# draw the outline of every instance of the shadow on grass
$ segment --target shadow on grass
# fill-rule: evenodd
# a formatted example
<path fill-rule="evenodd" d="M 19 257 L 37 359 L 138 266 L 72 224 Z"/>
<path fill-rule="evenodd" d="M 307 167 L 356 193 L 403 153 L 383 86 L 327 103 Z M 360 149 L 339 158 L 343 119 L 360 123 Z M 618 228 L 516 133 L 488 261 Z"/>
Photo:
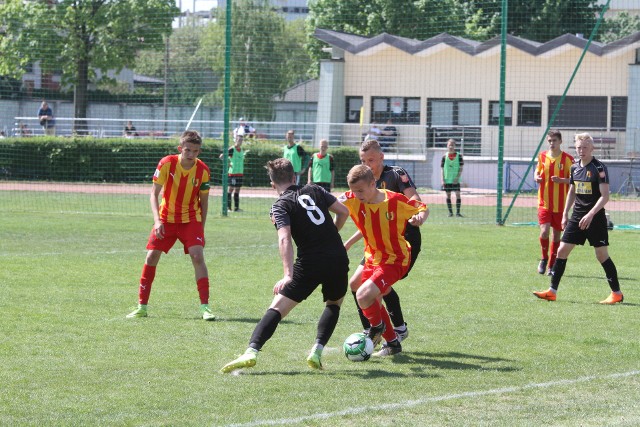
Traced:
<path fill-rule="evenodd" d="M 398 355 L 394 360 L 395 363 L 407 363 L 441 369 L 454 370 L 474 370 L 504 372 L 512 372 L 522 370 L 512 366 L 492 366 L 487 364 L 507 362 L 513 362 L 512 360 L 455 352 L 436 353 L 422 352 L 409 352 Z"/>
<path fill-rule="evenodd" d="M 581 279 L 586 279 L 601 280 L 606 282 L 606 277 L 604 276 L 587 275 L 573 274 L 569 274 L 565 273 L 562 278 L 567 277 Z M 621 281 L 633 281 L 637 280 L 636 278 L 628 277 L 620 277 L 619 275 L 618 280 Z"/>

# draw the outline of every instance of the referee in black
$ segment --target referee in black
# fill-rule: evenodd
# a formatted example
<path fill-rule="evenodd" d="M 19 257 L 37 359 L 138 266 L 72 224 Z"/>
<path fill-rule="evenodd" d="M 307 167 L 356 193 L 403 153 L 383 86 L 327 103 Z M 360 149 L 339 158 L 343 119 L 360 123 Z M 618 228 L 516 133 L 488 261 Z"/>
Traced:
<path fill-rule="evenodd" d="M 607 221 L 604 207 L 609 199 L 609 177 L 607 167 L 593 156 L 594 145 L 592 137 L 587 133 L 575 134 L 575 146 L 578 159 L 572 166 L 570 172 L 570 186 L 563 214 L 562 225 L 564 230 L 556 261 L 553 267 L 550 288 L 546 291 L 533 292 L 536 297 L 550 301 L 555 301 L 558 287 L 565 270 L 568 256 L 576 245 L 583 245 L 588 240 L 590 245 L 594 247 L 597 260 L 601 263 L 611 290 L 611 294 L 599 303 L 610 305 L 622 303 L 624 298 L 620 288 L 616 266 L 609 256 L 608 251 L 609 242 L 608 237 Z M 573 205 L 573 213 L 569 218 L 569 211 Z"/>
<path fill-rule="evenodd" d="M 310 184 L 303 186 L 296 185 L 296 177 L 290 160 L 280 158 L 267 163 L 266 167 L 273 187 L 280 196 L 271 208 L 270 216 L 278 232 L 278 247 L 284 270 L 283 277 L 275 285 L 273 289 L 275 296 L 270 307 L 255 328 L 248 347 L 243 355 L 223 367 L 220 372 L 226 373 L 255 365 L 258 352 L 274 333 L 280 321 L 298 304 L 310 296 L 318 286 L 322 284 L 322 291 L 325 308 L 318 322 L 316 341 L 307 359 L 308 366 L 315 369 L 322 369 L 321 357 L 323 348 L 330 339 L 339 318 L 340 306 L 346 293 L 348 282 L 349 260 L 341 238 L 338 232 L 349 217 L 349 210 L 332 195 L 318 185 Z M 298 248 L 295 263 L 292 239 Z M 330 212 L 336 213 L 333 220 Z"/>

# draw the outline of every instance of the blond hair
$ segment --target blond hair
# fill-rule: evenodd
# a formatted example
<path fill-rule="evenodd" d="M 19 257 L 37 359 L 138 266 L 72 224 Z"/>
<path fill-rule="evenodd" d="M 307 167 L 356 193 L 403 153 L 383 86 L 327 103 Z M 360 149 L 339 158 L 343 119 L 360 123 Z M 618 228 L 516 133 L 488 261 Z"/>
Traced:
<path fill-rule="evenodd" d="M 364 165 L 357 165 L 352 167 L 349 172 L 347 176 L 347 181 L 349 185 L 355 184 L 360 181 L 364 181 L 368 183 L 375 182 L 375 178 L 372 171 L 368 166 Z"/>
<path fill-rule="evenodd" d="M 579 133 L 575 135 L 575 142 L 583 142 L 594 145 L 593 144 L 594 142 L 592 136 L 588 133 L 584 132 L 586 133 Z"/>
<path fill-rule="evenodd" d="M 370 150 L 381 152 L 382 152 L 382 148 L 380 147 L 379 142 L 375 139 L 367 139 L 361 144 L 360 149 L 361 152 L 366 152 Z"/>

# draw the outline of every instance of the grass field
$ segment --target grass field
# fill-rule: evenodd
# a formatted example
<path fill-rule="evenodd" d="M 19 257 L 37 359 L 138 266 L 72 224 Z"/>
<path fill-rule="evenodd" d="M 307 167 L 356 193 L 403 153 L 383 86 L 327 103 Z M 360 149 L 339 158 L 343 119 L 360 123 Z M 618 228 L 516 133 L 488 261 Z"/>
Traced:
<path fill-rule="evenodd" d="M 82 201 L 60 214 L 38 202 L 28 212 L 16 212 L 0 201 L 0 306 L 0 425 L 235 426 L 290 425 L 313 426 L 371 425 L 599 426 L 640 424 L 640 376 L 638 231 L 613 230 L 610 253 L 617 266 L 626 303 L 618 306 L 597 305 L 610 292 L 591 248 L 577 248 L 570 258 L 556 303 L 536 300 L 530 292 L 548 287 L 548 278 L 536 274 L 538 248 L 536 228 L 443 222 L 436 216 L 423 227 L 423 251 L 410 277 L 397 285 L 410 331 L 403 353 L 395 358 L 352 364 L 339 351 L 343 339 L 360 328 L 351 296 L 347 296 L 335 334 L 323 356 L 324 372 L 310 371 L 305 362 L 322 308 L 318 292 L 292 312 L 261 351 L 257 366 L 240 375 L 222 375 L 217 370 L 245 349 L 252 330 L 272 300 L 271 289 L 282 273 L 274 228 L 265 217 L 211 218 L 207 225 L 205 250 L 211 278 L 212 307 L 219 320 L 207 323 L 198 318 L 198 301 L 191 263 L 178 246 L 161 260 L 150 300 L 150 318 L 124 319 L 137 302 L 137 285 L 151 222 L 149 213 L 82 212 Z M 361 257 L 361 245 L 350 252 L 352 269 Z M 128 212 L 126 199 L 117 205 L 117 212 Z M 349 221 L 342 237 L 355 230 Z"/>

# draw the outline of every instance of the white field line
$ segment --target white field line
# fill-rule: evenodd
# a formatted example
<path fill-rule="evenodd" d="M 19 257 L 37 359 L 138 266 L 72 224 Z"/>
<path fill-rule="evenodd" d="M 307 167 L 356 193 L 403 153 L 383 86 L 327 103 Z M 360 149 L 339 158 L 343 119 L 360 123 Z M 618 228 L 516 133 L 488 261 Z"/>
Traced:
<path fill-rule="evenodd" d="M 521 392 L 526 390 L 540 388 L 540 389 L 558 386 L 564 386 L 600 380 L 606 380 L 618 378 L 622 378 L 640 375 L 640 369 L 622 373 L 617 373 L 601 376 L 591 376 L 540 383 L 534 383 L 521 386 L 515 386 L 488 390 L 474 391 L 429 397 L 402 402 L 360 407 L 349 408 L 339 411 L 334 412 L 318 413 L 300 417 L 268 420 L 257 420 L 249 423 L 233 424 L 227 425 L 227 427 L 249 427 L 260 426 L 283 425 L 328 419 L 336 417 L 356 415 L 367 412 L 394 411 L 436 402 L 458 399 L 471 398 L 476 398 L 486 396 Z"/>

